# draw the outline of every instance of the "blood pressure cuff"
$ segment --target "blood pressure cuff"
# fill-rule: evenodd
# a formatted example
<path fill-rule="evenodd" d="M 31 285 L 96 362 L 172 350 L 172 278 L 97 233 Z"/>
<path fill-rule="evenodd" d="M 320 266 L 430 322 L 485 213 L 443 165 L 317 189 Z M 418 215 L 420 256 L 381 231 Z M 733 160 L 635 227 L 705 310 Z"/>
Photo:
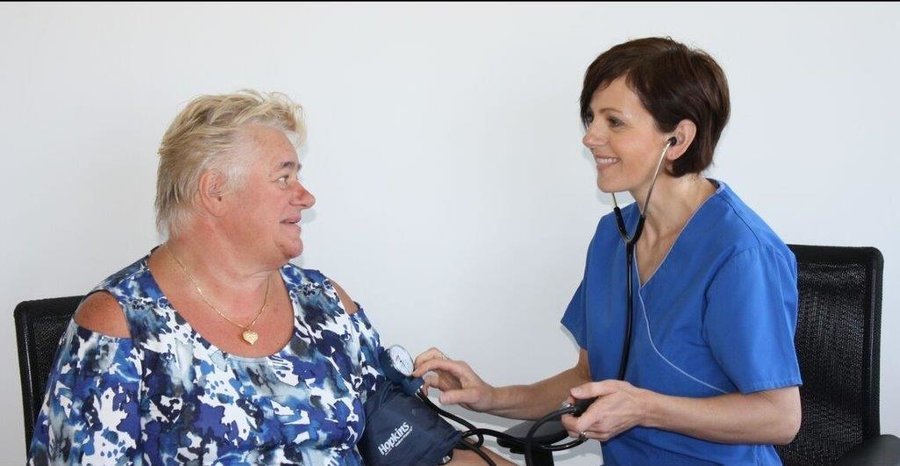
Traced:
<path fill-rule="evenodd" d="M 366 423 L 363 434 L 358 445 L 358 449 L 367 466 L 438 465 L 461 439 L 461 433 L 453 427 L 417 397 L 405 394 L 398 386 L 384 379 L 376 391 L 368 399 L 365 404 Z"/>

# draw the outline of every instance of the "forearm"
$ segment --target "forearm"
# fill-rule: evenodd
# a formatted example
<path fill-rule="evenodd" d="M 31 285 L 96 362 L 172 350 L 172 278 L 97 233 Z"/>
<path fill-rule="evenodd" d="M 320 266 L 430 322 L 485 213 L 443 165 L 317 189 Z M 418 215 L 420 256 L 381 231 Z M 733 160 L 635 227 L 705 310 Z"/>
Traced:
<path fill-rule="evenodd" d="M 786 444 L 793 439 L 799 427 L 800 419 L 799 395 L 796 386 L 744 395 L 740 394 L 730 394 L 706 398 L 694 398 L 674 397 L 645 391 L 645 418 L 642 425 L 681 433 L 706 440 L 724 443 Z"/>
<path fill-rule="evenodd" d="M 544 380 L 528 385 L 517 385 L 495 388 L 493 407 L 487 411 L 492 414 L 508 418 L 523 419 L 537 419 L 560 407 L 561 403 L 567 399 L 571 388 L 590 381 L 589 377 L 584 370 L 577 366 Z"/>
<path fill-rule="evenodd" d="M 586 350 L 580 350 L 578 361 L 574 367 L 534 384 L 495 387 L 485 382 L 463 361 L 448 360 L 444 354 L 436 348 L 430 348 L 416 358 L 413 376 L 425 378 L 426 388 L 433 387 L 441 391 L 439 399 L 442 404 L 458 404 L 473 411 L 484 412 L 504 417 L 523 419 L 536 419 L 558 408 L 563 400 L 567 399 L 571 388 L 590 381 L 590 370 Z"/>
<path fill-rule="evenodd" d="M 486 463 L 483 458 L 473 451 L 464 449 L 456 448 L 453 453 L 453 460 L 446 464 L 453 466 L 484 466 Z M 487 456 L 498 466 L 515 466 L 515 464 L 486 447 L 482 446 L 477 448 Z"/>

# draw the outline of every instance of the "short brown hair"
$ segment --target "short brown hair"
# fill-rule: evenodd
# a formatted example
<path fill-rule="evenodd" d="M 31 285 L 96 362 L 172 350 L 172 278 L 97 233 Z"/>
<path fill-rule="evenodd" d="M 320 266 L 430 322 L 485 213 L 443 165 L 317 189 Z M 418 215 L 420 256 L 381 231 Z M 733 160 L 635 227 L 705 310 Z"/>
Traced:
<path fill-rule="evenodd" d="M 636 93 L 643 105 L 653 117 L 659 130 L 663 132 L 673 131 L 679 122 L 685 119 L 692 121 L 698 128 L 694 141 L 684 154 L 673 162 L 670 175 L 678 177 L 688 173 L 700 173 L 712 163 L 715 147 L 730 116 L 729 90 L 724 72 L 712 57 L 702 50 L 692 49 L 669 38 L 650 37 L 633 40 L 616 45 L 596 58 L 586 71 L 580 102 L 582 120 L 586 127 L 591 115 L 590 102 L 595 91 L 608 85 L 617 78 L 624 76 L 629 87 Z"/>
<path fill-rule="evenodd" d="M 256 124 L 282 130 L 297 150 L 306 134 L 302 116 L 302 109 L 287 96 L 276 92 L 265 94 L 252 90 L 243 90 L 232 94 L 214 95 L 203 95 L 194 99 L 178 114 L 164 135 L 159 151 L 160 158 L 158 171 L 155 207 L 157 228 L 161 235 L 166 236 L 176 232 L 190 216 L 200 177 L 206 170 L 214 168 L 221 170 L 226 178 L 226 185 L 232 187 L 241 184 L 248 161 L 242 159 L 239 145 L 242 126 Z"/>

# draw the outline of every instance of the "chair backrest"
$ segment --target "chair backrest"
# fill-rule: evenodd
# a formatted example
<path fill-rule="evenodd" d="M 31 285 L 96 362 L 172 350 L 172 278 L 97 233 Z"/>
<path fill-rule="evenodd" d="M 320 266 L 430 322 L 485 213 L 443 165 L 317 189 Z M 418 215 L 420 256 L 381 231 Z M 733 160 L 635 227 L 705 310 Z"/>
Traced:
<path fill-rule="evenodd" d="M 25 432 L 26 452 L 29 447 L 36 418 L 43 402 L 47 381 L 61 337 L 83 296 L 64 297 L 19 302 L 14 311 L 14 316 L 17 341 L 22 392 Z"/>
<path fill-rule="evenodd" d="M 871 247 L 848 247 L 788 245 L 796 256 L 798 264 L 799 311 L 795 341 L 803 383 L 800 389 L 803 414 L 800 430 L 793 442 L 776 448 L 785 465 L 832 464 L 843 454 L 866 439 L 880 434 L 879 403 L 880 320 L 881 314 L 883 257 L 879 250 Z"/>

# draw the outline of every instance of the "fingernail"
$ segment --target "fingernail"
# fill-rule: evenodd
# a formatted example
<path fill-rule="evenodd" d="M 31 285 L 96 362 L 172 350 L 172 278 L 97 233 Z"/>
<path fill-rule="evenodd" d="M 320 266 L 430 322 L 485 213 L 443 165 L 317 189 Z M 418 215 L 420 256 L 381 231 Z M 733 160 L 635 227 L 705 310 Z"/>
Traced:
<path fill-rule="evenodd" d="M 571 394 L 576 397 L 581 395 L 582 393 L 582 392 L 581 388 L 577 387 L 571 390 Z"/>

